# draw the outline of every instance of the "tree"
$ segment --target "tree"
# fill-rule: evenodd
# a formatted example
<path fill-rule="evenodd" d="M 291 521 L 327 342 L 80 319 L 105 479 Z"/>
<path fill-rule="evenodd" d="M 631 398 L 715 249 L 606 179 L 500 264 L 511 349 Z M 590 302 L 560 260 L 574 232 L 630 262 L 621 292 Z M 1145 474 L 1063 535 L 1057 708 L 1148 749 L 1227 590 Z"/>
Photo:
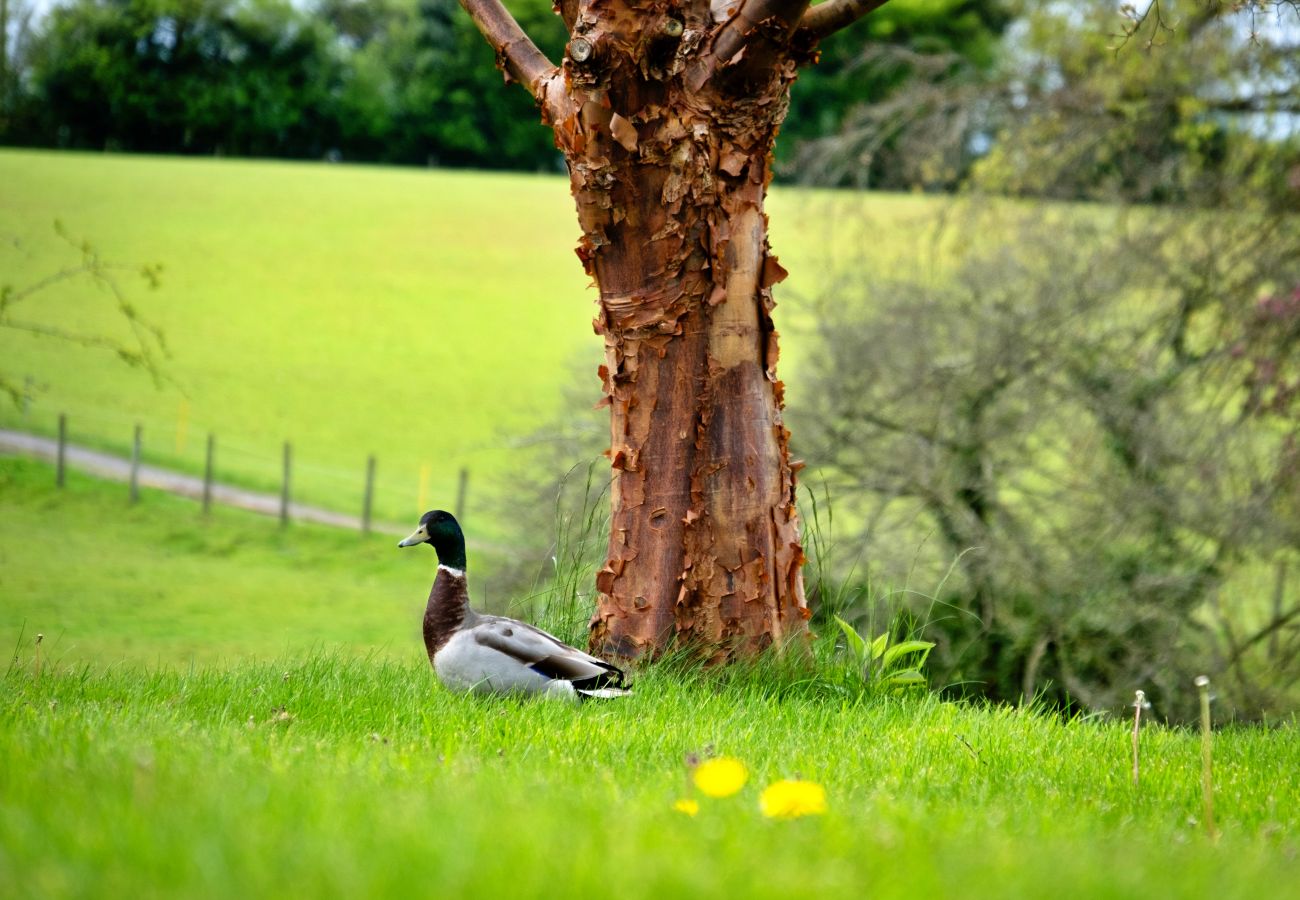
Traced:
<path fill-rule="evenodd" d="M 1142 686 L 1168 717 L 1191 715 L 1187 686 L 1196 674 L 1212 674 L 1224 703 L 1239 714 L 1257 716 L 1293 706 L 1300 679 L 1300 596 L 1295 587 L 1300 426 L 1295 340 L 1300 336 L 1300 139 L 1232 116 L 1295 107 L 1300 94 L 1293 51 L 1248 40 L 1238 21 L 1201 18 L 1202 4 L 1162 4 L 1178 27 L 1146 54 L 1132 41 L 1116 58 L 1113 3 L 1043 5 L 1026 22 L 1013 68 L 999 79 L 925 85 L 913 106 L 937 121 L 954 113 L 946 94 L 988 119 L 962 115 L 954 128 L 913 118 L 902 128 L 890 109 L 862 116 L 855 140 L 884 146 L 881 130 L 912 156 L 953 154 L 933 137 L 950 133 L 961 146 L 972 125 L 999 136 L 964 182 L 967 198 L 944 208 L 945 228 L 927 244 L 940 250 L 927 268 L 857 266 L 832 286 L 816 309 L 818 335 L 795 419 L 808 457 L 835 485 L 872 570 L 875 585 L 945 581 L 936 602 L 914 606 L 940 644 L 930 663 L 940 678 L 999 700 L 1046 699 L 1114 710 Z M 1065 204 L 1005 200 L 997 194 L 1099 201 Z"/>
<path fill-rule="evenodd" d="M 77 0 L 51 10 L 24 54 L 21 84 L 27 110 L 23 120 L 5 131 L 3 139 L 56 146 L 130 151 L 297 156 L 320 156 L 331 146 L 334 100 L 343 72 L 331 49 L 332 34 L 324 24 L 296 10 L 287 0 Z"/>
<path fill-rule="evenodd" d="M 606 361 L 599 369 L 610 414 L 611 526 L 607 559 L 597 576 L 599 596 L 589 641 L 595 652 L 628 659 L 659 651 L 675 640 L 705 648 L 716 659 L 802 638 L 808 613 L 801 568 L 804 559 L 795 504 L 795 463 L 788 452 L 771 287 L 787 275 L 769 250 L 764 202 L 773 146 L 799 65 L 813 61 L 817 42 L 881 6 L 884 0 L 835 0 L 810 9 L 807 0 L 754 0 L 710 5 L 702 0 L 560 0 L 557 8 L 571 34 L 561 65 L 554 65 L 528 38 L 499 0 L 462 0 L 510 79 L 521 83 L 537 101 L 567 164 L 582 234 L 577 252 L 600 292 L 596 331 L 604 337 Z"/>

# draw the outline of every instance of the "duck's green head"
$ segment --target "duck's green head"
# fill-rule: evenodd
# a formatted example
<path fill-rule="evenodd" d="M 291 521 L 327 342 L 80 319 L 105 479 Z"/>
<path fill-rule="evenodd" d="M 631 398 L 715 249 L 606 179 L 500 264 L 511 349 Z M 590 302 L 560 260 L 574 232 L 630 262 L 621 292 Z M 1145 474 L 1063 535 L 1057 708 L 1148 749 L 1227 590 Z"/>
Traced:
<path fill-rule="evenodd" d="M 414 546 L 423 543 L 430 543 L 437 553 L 440 564 L 464 571 L 466 564 L 464 535 L 454 516 L 444 510 L 432 510 L 423 515 L 416 530 L 398 544 L 399 548 Z"/>

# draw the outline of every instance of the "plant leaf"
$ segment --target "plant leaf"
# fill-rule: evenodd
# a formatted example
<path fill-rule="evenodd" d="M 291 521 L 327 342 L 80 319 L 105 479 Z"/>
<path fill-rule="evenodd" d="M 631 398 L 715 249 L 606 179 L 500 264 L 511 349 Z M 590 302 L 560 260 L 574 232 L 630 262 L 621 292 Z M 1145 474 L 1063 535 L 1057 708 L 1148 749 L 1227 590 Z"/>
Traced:
<path fill-rule="evenodd" d="M 924 652 L 928 657 L 928 652 L 936 645 L 932 642 L 916 640 L 910 640 L 898 643 L 890 647 L 883 653 L 882 664 L 886 668 L 899 657 L 909 653 Z M 924 656 L 922 662 L 918 663 L 918 667 L 924 663 Z"/>
<path fill-rule="evenodd" d="M 852 626 L 837 615 L 834 619 L 844 634 L 849 648 L 858 662 L 863 665 L 867 660 L 868 649 L 865 641 Z"/>
<path fill-rule="evenodd" d="M 913 669 L 903 671 L 886 676 L 883 680 L 886 684 L 890 686 L 899 688 L 925 685 L 926 681 L 924 676 L 918 671 Z"/>
<path fill-rule="evenodd" d="M 871 644 L 870 653 L 873 661 L 881 658 L 886 651 L 888 644 L 889 637 L 888 632 L 879 635 Z"/>

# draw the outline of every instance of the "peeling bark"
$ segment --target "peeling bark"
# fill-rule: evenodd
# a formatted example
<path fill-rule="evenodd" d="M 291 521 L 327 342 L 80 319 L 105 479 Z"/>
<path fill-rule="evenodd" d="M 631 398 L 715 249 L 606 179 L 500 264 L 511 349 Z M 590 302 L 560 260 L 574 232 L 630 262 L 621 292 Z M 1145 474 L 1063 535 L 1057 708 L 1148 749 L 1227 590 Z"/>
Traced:
<path fill-rule="evenodd" d="M 595 329 L 605 340 L 605 363 L 599 368 L 611 422 L 612 516 L 607 561 L 596 577 L 600 597 L 589 635 L 593 653 L 635 659 L 680 641 L 719 659 L 802 638 L 808 613 L 800 570 L 804 560 L 795 505 L 795 468 L 789 460 L 771 289 L 786 273 L 769 250 L 764 204 L 773 146 L 799 62 L 809 60 L 810 39 L 794 39 L 808 0 L 558 0 L 557 8 L 572 27 L 563 65 L 552 70 L 531 44 L 516 56 L 520 36 L 498 22 L 504 11 L 495 0 L 463 0 L 503 60 L 503 66 L 532 90 L 567 162 L 582 235 L 576 252 L 600 292 Z"/>

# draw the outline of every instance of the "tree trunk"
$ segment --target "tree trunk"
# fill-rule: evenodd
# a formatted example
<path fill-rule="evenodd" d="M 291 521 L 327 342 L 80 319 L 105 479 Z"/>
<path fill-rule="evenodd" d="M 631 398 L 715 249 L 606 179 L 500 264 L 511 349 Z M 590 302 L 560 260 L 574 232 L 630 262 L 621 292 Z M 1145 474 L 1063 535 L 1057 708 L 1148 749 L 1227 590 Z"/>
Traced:
<path fill-rule="evenodd" d="M 557 7 L 572 32 L 562 67 L 550 66 L 496 0 L 461 0 L 498 53 L 504 69 L 533 92 L 567 162 L 582 235 L 577 252 L 600 293 L 596 331 L 604 337 L 606 359 L 600 370 L 611 418 L 612 516 L 607 562 L 597 575 L 599 598 L 589 637 L 594 653 L 634 659 L 680 642 L 716 658 L 782 645 L 806 635 L 801 543 L 795 503 L 795 473 L 783 424 L 771 287 L 786 274 L 769 251 L 763 202 L 770 177 L 770 154 L 798 62 L 810 59 L 815 40 L 880 5 L 879 0 L 836 0 L 818 7 L 820 16 L 800 27 L 808 0 L 690 0 L 560 0 Z"/>

